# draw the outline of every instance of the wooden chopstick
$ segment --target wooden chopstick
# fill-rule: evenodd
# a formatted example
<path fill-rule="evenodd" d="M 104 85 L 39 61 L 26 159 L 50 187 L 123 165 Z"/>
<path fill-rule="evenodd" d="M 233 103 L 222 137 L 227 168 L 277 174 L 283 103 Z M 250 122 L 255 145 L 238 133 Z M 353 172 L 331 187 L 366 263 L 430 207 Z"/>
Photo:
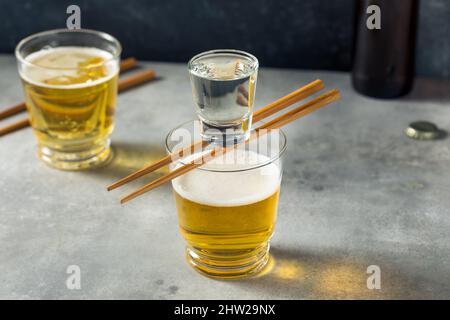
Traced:
<path fill-rule="evenodd" d="M 271 121 L 269 125 L 267 124 L 262 125 L 255 130 L 256 134 L 251 136 L 251 139 L 259 136 L 259 132 L 268 132 L 262 129 L 270 130 L 273 129 L 277 129 L 313 112 L 341 98 L 338 90 L 333 89 L 283 115 L 280 116 Z M 131 193 L 120 200 L 121 204 L 123 204 L 145 193 L 172 180 L 177 177 L 186 173 L 204 164 L 216 156 L 223 154 L 236 147 L 235 146 L 225 148 L 223 147 L 214 149 L 186 164 L 159 178 L 154 180 L 137 190 Z"/>
<path fill-rule="evenodd" d="M 134 74 L 126 79 L 121 79 L 118 84 L 118 92 L 120 93 L 127 90 L 135 87 L 151 80 L 155 77 L 156 73 L 153 69 L 149 69 Z M 30 125 L 30 123 L 28 119 L 19 120 L 19 121 L 1 128 L 0 129 L 0 136 L 2 136 L 15 131 L 21 129 Z"/>
<path fill-rule="evenodd" d="M 129 89 L 132 88 L 149 81 L 155 78 L 156 74 L 155 70 L 151 69 L 148 69 L 143 71 L 136 73 L 129 77 L 124 79 L 120 80 L 118 84 L 118 92 L 120 93 Z"/>
<path fill-rule="evenodd" d="M 25 111 L 26 109 L 26 107 L 25 102 L 21 102 L 5 110 L 0 112 L 0 120 L 1 120 L 19 113 Z"/>
<path fill-rule="evenodd" d="M 272 120 L 260 126 L 257 130 L 266 129 L 277 129 L 296 120 L 301 117 L 313 112 L 339 99 L 340 95 L 339 90 L 333 89 L 321 95 L 292 110 L 279 117 Z"/>
<path fill-rule="evenodd" d="M 253 115 L 253 122 L 256 123 L 293 104 L 323 89 L 325 84 L 320 80 L 315 80 L 279 99 L 255 111 Z M 115 189 L 140 177 L 157 170 L 171 163 L 172 161 L 182 157 L 187 152 L 191 152 L 208 144 L 207 142 L 199 141 L 181 150 L 175 154 L 169 155 L 150 165 L 146 166 L 106 187 L 108 191 Z"/>
<path fill-rule="evenodd" d="M 134 57 L 131 57 L 121 60 L 120 67 L 120 73 L 122 73 L 135 68 L 137 65 L 137 61 Z"/>
<path fill-rule="evenodd" d="M 135 180 L 140 177 L 157 170 L 171 163 L 171 161 L 181 158 L 186 152 L 191 152 L 198 149 L 206 146 L 209 143 L 205 141 L 199 141 L 179 151 L 175 154 L 168 155 L 157 161 L 148 166 L 146 166 L 123 178 L 108 186 L 107 185 L 107 190 L 110 191 L 119 187 L 125 184 Z"/>
<path fill-rule="evenodd" d="M 0 120 L 1 120 L 24 111 L 26 110 L 26 106 L 25 102 L 21 102 L 7 109 L 0 112 Z M 137 63 L 136 59 L 134 57 L 130 57 L 121 61 L 120 66 L 120 72 L 122 73 L 126 71 L 130 70 L 136 67 Z"/>
<path fill-rule="evenodd" d="M 313 81 L 302 87 L 279 99 L 275 101 L 256 111 L 253 116 L 253 122 L 255 123 L 260 121 L 282 110 L 287 107 L 316 93 L 323 89 L 324 85 L 320 79 Z"/>
<path fill-rule="evenodd" d="M 2 136 L 7 134 L 21 129 L 26 127 L 30 125 L 29 119 L 22 119 L 22 120 L 6 126 L 2 128 L 0 128 L 0 136 Z"/>

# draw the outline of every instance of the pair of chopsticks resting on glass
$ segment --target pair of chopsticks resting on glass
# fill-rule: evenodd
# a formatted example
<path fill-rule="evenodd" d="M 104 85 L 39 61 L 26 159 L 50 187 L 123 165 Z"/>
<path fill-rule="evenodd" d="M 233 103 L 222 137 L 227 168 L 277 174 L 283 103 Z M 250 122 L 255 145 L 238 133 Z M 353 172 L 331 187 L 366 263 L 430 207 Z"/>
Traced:
<path fill-rule="evenodd" d="M 137 86 L 153 79 L 157 75 L 153 69 L 148 69 L 136 73 L 124 79 L 119 80 L 118 87 L 118 93 L 122 92 L 126 90 Z M 13 123 L 2 128 L 0 128 L 0 136 L 2 136 L 26 127 L 30 125 L 29 119 L 27 118 L 14 123 Z M 26 105 L 24 101 L 20 103 L 0 112 L 0 120 L 5 119 L 12 116 L 22 112 L 26 110 Z M 137 62 L 135 58 L 131 57 L 121 61 L 120 66 L 120 73 L 133 69 L 137 66 Z"/>
<path fill-rule="evenodd" d="M 339 90 L 333 89 L 272 120 L 257 127 L 249 139 L 254 139 L 270 130 L 277 129 L 313 112 L 339 99 L 340 95 Z M 230 147 L 217 147 L 208 151 L 190 162 L 181 166 L 167 174 L 161 177 L 156 179 L 121 199 L 120 202 L 123 204 L 159 186 L 204 164 L 215 157 L 225 153 L 235 148 L 235 145 Z M 254 124 L 284 109 L 289 106 L 314 94 L 323 89 L 325 84 L 320 80 L 316 80 L 283 97 L 256 111 L 253 116 Z M 208 143 L 199 141 L 173 154 L 167 156 L 154 163 L 139 170 L 121 179 L 107 187 L 108 191 L 112 190 L 145 175 L 165 166 L 181 158 L 184 154 L 188 154 L 200 147 L 208 145 Z"/>

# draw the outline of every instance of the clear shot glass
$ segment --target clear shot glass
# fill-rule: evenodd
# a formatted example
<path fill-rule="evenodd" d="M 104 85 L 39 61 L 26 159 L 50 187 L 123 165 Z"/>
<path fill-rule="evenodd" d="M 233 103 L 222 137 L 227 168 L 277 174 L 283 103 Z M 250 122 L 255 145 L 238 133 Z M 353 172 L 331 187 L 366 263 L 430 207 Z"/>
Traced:
<path fill-rule="evenodd" d="M 286 137 L 282 131 L 276 130 L 254 140 L 250 139 L 248 144 L 244 143 L 235 149 L 173 180 L 172 183 L 178 216 L 180 231 L 186 242 L 186 255 L 188 263 L 202 274 L 210 277 L 225 279 L 240 278 L 252 276 L 263 270 L 269 259 L 269 243 L 275 227 L 283 168 L 282 157 L 286 147 Z M 201 138 L 199 132 L 195 130 L 197 121 L 186 123 L 172 130 L 166 138 L 166 149 L 169 154 L 175 155 L 178 151 Z M 206 149 L 202 148 L 194 151 L 172 164 L 172 170 L 197 158 Z"/>
<path fill-rule="evenodd" d="M 204 52 L 193 57 L 188 64 L 190 78 L 197 115 L 202 123 L 202 138 L 207 141 L 228 144 L 244 141 L 249 137 L 252 120 L 252 116 L 258 68 L 259 64 L 257 58 L 246 52 L 235 50 L 224 49 Z"/>

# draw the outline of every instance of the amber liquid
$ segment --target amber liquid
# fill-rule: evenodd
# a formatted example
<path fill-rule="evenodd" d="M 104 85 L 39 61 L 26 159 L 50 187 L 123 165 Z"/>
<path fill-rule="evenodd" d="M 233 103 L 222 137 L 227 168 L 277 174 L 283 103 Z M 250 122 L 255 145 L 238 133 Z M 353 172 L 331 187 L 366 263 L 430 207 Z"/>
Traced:
<path fill-rule="evenodd" d="M 74 169 L 79 169 L 90 166 L 92 162 L 82 162 L 92 156 L 108 157 L 109 149 L 108 138 L 113 129 L 116 100 L 118 75 L 116 70 L 114 74 L 103 65 L 105 58 L 89 54 L 81 54 L 74 49 L 73 54 L 77 62 L 78 69 L 70 71 L 69 75 L 63 72 L 59 75 L 52 74 L 48 79 L 43 74 L 37 82 L 31 77 L 22 77 L 27 107 L 30 117 L 31 124 L 37 137 L 41 152 L 50 154 L 48 161 L 54 166 L 64 169 L 74 163 L 81 161 Z M 58 161 L 62 159 L 51 158 L 56 154 L 68 161 Z M 52 59 L 46 59 L 47 67 L 51 67 Z M 64 52 L 66 59 L 70 59 L 70 52 Z"/>
<path fill-rule="evenodd" d="M 260 258 L 266 256 L 268 249 L 268 244 L 273 232 L 276 219 L 279 195 L 279 189 L 267 198 L 258 202 L 236 206 L 212 206 L 194 202 L 186 199 L 175 192 L 175 196 L 180 228 L 182 234 L 191 249 L 200 257 L 197 261 L 201 261 L 205 266 L 197 262 L 194 266 L 210 276 L 222 278 L 234 277 L 232 267 L 241 268 L 239 276 L 245 275 L 245 265 L 249 266 L 248 273 L 255 271 L 250 266 Z M 212 269 L 211 266 L 218 266 L 217 270 Z M 228 268 L 227 272 L 223 268 Z"/>

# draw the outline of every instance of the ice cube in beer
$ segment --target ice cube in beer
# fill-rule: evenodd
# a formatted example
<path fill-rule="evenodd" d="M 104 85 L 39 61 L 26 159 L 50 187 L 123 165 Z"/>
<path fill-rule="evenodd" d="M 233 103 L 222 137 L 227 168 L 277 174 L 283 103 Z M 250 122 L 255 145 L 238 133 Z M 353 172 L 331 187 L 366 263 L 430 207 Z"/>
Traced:
<path fill-rule="evenodd" d="M 86 76 L 90 79 L 92 80 L 96 80 L 101 78 L 107 76 L 108 73 L 104 65 L 105 60 L 101 57 L 92 57 L 78 63 L 78 67 L 80 68 L 78 72 L 78 74 L 82 76 Z"/>

